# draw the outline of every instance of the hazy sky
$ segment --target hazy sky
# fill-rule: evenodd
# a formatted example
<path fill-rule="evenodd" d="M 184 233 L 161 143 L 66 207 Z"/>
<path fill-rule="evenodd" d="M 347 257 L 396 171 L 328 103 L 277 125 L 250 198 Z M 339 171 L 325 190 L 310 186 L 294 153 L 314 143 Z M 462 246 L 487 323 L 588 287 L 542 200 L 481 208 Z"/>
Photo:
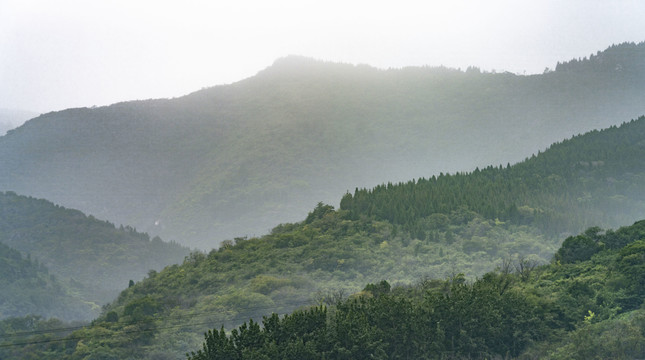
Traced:
<path fill-rule="evenodd" d="M 645 41 L 645 1 L 577 0 L 407 1 L 295 0 L 291 1 L 219 0 L 142 1 L 136 0 L 0 0 L 0 107 L 44 112 L 72 107 L 104 105 L 127 100 L 180 96 L 205 87 L 234 82 L 250 76 L 271 65 L 276 58 L 292 54 L 339 62 L 367 64 L 381 68 L 421 65 L 458 67 L 477 66 L 487 70 L 538 73 L 560 61 L 587 56 L 614 43 Z"/>

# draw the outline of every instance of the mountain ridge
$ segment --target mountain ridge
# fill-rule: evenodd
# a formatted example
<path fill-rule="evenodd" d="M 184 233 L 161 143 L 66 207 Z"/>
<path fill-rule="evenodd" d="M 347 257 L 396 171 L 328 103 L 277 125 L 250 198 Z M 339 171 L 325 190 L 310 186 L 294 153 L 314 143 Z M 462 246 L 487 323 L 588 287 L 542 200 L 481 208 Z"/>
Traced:
<path fill-rule="evenodd" d="M 41 197 L 117 223 L 127 223 L 152 234 L 208 250 L 227 238 L 265 233 L 276 223 L 294 221 L 319 201 L 331 203 L 347 190 L 393 181 L 404 181 L 442 172 L 466 171 L 492 164 L 515 163 L 558 140 L 592 129 L 616 125 L 615 119 L 630 119 L 645 113 L 644 43 L 613 46 L 589 60 L 582 60 L 541 75 L 522 76 L 508 73 L 486 73 L 472 68 L 465 71 L 440 67 L 380 70 L 368 66 L 330 63 L 296 57 L 281 59 L 255 76 L 230 84 L 205 89 L 177 98 L 128 102 L 92 109 L 75 109 L 43 115 L 0 138 L 0 189 Z M 617 51 L 632 60 L 619 70 L 589 70 L 586 65 Z M 39 174 L 48 174 L 46 181 Z"/>
<path fill-rule="evenodd" d="M 9 192 L 0 192 L 0 243 L 36 259 L 43 268 L 47 269 L 47 273 L 65 283 L 63 290 L 69 288 L 75 295 L 77 302 L 83 302 L 85 307 L 94 308 L 85 310 L 83 319 L 87 320 L 96 315 L 99 308 L 108 302 L 132 280 L 142 279 L 151 270 L 160 270 L 167 265 L 180 262 L 189 253 L 188 249 L 173 243 L 165 243 L 158 237 L 150 238 L 147 234 L 138 232 L 130 226 L 116 227 L 112 224 L 84 214 L 80 211 L 62 207 L 45 200 L 22 196 Z M 54 292 L 60 298 L 61 289 Z M 41 313 L 36 315 L 52 315 Z"/>

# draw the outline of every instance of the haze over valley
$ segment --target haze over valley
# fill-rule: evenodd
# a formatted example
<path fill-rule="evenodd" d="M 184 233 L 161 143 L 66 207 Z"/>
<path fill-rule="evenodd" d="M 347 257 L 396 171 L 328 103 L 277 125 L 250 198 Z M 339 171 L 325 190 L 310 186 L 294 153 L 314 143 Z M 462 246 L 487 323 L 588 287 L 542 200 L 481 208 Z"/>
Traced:
<path fill-rule="evenodd" d="M 645 78 L 644 5 L 636 1 L 428 1 L 373 2 L 307 1 L 168 2 L 0 0 L 0 359 L 86 360 L 341 359 L 632 359 L 645 357 Z"/>

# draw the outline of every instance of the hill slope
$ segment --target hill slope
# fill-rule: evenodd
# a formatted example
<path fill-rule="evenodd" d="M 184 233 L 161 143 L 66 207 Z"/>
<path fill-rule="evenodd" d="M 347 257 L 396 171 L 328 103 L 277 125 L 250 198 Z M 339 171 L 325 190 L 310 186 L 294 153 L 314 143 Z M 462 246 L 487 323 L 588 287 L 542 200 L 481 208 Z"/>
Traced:
<path fill-rule="evenodd" d="M 371 283 L 377 283 L 384 279 L 394 284 L 409 284 L 424 279 L 444 279 L 463 272 L 466 279 L 472 279 L 507 263 L 529 270 L 551 259 L 562 241 L 562 229 L 572 233 L 589 222 L 609 220 L 625 221 L 630 217 L 645 218 L 645 169 L 644 160 L 645 117 L 617 127 L 588 133 L 554 145 L 543 153 L 512 166 L 479 170 L 469 174 L 453 175 L 382 187 L 377 191 L 357 190 L 367 197 L 356 203 L 375 209 L 373 213 L 364 213 L 352 208 L 336 210 L 320 202 L 301 223 L 279 225 L 268 235 L 258 238 L 237 238 L 208 253 L 195 252 L 181 264 L 168 267 L 123 291 L 117 299 L 106 307 L 93 326 L 78 333 L 78 337 L 101 340 L 83 341 L 82 351 L 107 351 L 139 358 L 153 358 L 162 354 L 183 354 L 198 347 L 204 328 L 232 327 L 250 318 L 258 319 L 269 312 L 284 313 L 319 301 L 333 303 Z M 557 258 L 563 264 L 585 260 L 605 247 L 618 249 L 631 234 L 627 229 L 609 240 L 598 241 L 600 230 L 592 229 L 581 236 L 567 238 Z M 405 216 L 389 221 L 377 213 L 382 199 L 402 199 L 402 204 L 417 199 L 435 206 L 426 196 L 435 186 L 447 201 L 427 215 L 414 216 L 415 210 L 404 211 Z M 508 210 L 514 208 L 488 194 L 497 186 L 507 186 L 520 216 Z M 629 293 L 612 304 L 635 307 L 640 295 Z M 576 199 L 552 203 L 551 207 L 536 211 L 545 198 Z M 555 236 L 546 219 L 560 219 Z M 606 165 L 581 165 L 590 156 Z M 527 186 L 514 189 L 524 179 Z M 574 324 L 575 313 L 565 323 Z M 499 214 L 513 215 L 500 220 Z M 351 195 L 345 195 L 343 208 Z M 609 307 L 602 315 L 612 314 Z M 614 214 L 613 218 L 597 215 Z M 491 206 L 479 207 L 482 202 Z"/>
<path fill-rule="evenodd" d="M 404 183 L 381 185 L 371 189 L 356 189 L 353 195 L 347 193 L 340 202 L 341 210 L 348 210 L 352 218 L 367 216 L 401 225 L 411 230 L 421 227 L 433 214 L 454 212 L 463 207 L 482 215 L 486 218 L 536 226 L 544 233 L 554 235 L 581 231 L 590 226 L 616 227 L 633 222 L 645 215 L 645 117 L 600 131 L 596 130 L 553 145 L 546 151 L 513 166 L 501 167 L 491 166 L 468 173 L 446 174 Z"/>
<path fill-rule="evenodd" d="M 208 332 L 202 348 L 188 358 L 192 360 L 231 359 L 301 359 L 446 358 L 485 358 L 614 359 L 636 359 L 645 353 L 645 287 L 645 220 L 631 226 L 601 234 L 593 232 L 577 236 L 598 247 L 597 253 L 587 257 L 541 267 L 521 267 L 501 269 L 488 273 L 471 284 L 466 284 L 461 276 L 456 276 L 448 281 L 423 282 L 413 287 L 392 288 L 387 282 L 368 284 L 359 296 L 327 307 L 322 305 L 293 313 L 280 318 L 276 315 L 264 317 L 262 327 L 251 320 L 228 334 L 217 329 Z M 571 246 L 565 243 L 561 251 Z"/>
<path fill-rule="evenodd" d="M 0 108 L 0 136 L 6 135 L 6 132 L 17 127 L 21 125 L 26 121 L 37 116 L 38 113 L 28 111 L 11 109 Z"/>
<path fill-rule="evenodd" d="M 77 210 L 66 209 L 47 201 L 18 195 L 10 192 L 0 193 L 0 242 L 34 258 L 61 280 L 69 281 L 85 301 L 104 304 L 114 298 L 119 291 L 128 286 L 129 280 L 138 280 L 144 277 L 150 269 L 159 270 L 170 264 L 181 262 L 189 250 L 178 245 L 164 242 L 158 238 L 150 239 L 147 234 L 141 233 L 130 227 L 116 228 L 113 224 L 87 216 Z M 38 312 L 34 314 L 45 315 Z"/>
<path fill-rule="evenodd" d="M 44 265 L 23 256 L 20 252 L 0 243 L 0 295 L 0 320 L 9 317 L 21 317 L 33 314 L 37 314 L 46 318 L 55 317 L 60 319 L 71 320 L 89 319 L 97 316 L 100 310 L 98 306 L 81 300 L 78 295 L 74 295 L 69 286 L 51 274 Z"/>
<path fill-rule="evenodd" d="M 590 129 L 616 125 L 616 119 L 631 119 L 645 112 L 645 44 L 619 44 L 585 59 L 558 64 L 555 71 L 526 77 L 507 73 L 482 73 L 473 67 L 465 71 L 443 68 L 411 68 L 380 70 L 365 66 L 326 63 L 298 57 L 283 58 L 255 76 L 234 84 L 210 88 L 176 99 L 138 101 L 91 109 L 74 109 L 41 115 L 0 139 L 0 188 L 49 199 L 117 223 L 133 224 L 139 229 L 190 245 L 207 249 L 232 236 L 263 234 L 276 223 L 296 220 L 320 200 L 331 203 L 349 189 L 430 176 L 434 173 L 470 170 L 478 166 L 516 162 L 556 141 Z"/>

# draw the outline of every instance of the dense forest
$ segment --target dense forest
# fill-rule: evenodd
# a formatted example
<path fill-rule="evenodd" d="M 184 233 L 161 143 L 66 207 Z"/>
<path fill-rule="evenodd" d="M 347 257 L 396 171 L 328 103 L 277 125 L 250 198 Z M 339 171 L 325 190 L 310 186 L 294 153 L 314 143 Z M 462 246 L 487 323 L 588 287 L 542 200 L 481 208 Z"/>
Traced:
<path fill-rule="evenodd" d="M 516 163 L 557 141 L 596 128 L 606 128 L 645 113 L 645 44 L 623 43 L 583 58 L 561 63 L 543 74 L 527 76 L 505 73 L 483 72 L 474 67 L 463 70 L 440 67 L 414 67 L 386 70 L 369 67 L 324 62 L 293 56 L 280 59 L 253 77 L 228 85 L 210 87 L 179 98 L 128 102 L 104 107 L 73 109 L 41 115 L 0 138 L 0 190 L 43 198 L 115 223 L 129 224 L 146 233 L 206 250 L 217 247 L 223 239 L 266 234 L 276 223 L 297 221 L 319 201 L 337 206 L 340 194 L 353 189 L 429 177 L 433 174 L 467 172 L 490 165 Z"/>
<path fill-rule="evenodd" d="M 325 339 L 309 340 L 294 338 L 293 349 L 300 355 L 317 348 L 333 357 L 350 357 L 358 351 L 380 357 L 393 351 L 395 334 L 370 333 L 379 326 L 371 323 L 370 310 L 386 307 L 374 293 L 384 292 L 386 304 L 400 303 L 408 316 L 427 320 L 422 324 L 401 322 L 400 326 L 433 326 L 429 331 L 443 340 L 421 343 L 410 334 L 414 354 L 442 353 L 476 357 L 474 348 L 485 354 L 516 356 L 523 353 L 544 354 L 554 347 L 576 346 L 584 334 L 612 332 L 614 327 L 625 328 L 629 336 L 641 325 L 640 246 L 643 222 L 613 232 L 589 226 L 645 218 L 642 194 L 645 117 L 609 129 L 594 131 L 562 142 L 518 164 L 376 187 L 345 195 L 339 209 L 319 202 L 301 222 L 280 224 L 264 237 L 230 239 L 208 253 L 194 251 L 182 264 L 169 266 L 126 288 L 87 328 L 75 329 L 66 338 L 41 333 L 42 343 L 32 344 L 29 353 L 44 358 L 176 359 L 199 348 L 205 329 L 233 329 L 249 319 L 255 320 L 245 326 L 255 332 L 263 316 L 271 313 L 286 314 L 305 306 L 306 313 L 272 320 L 276 328 L 305 317 L 318 325 L 341 312 L 360 328 L 346 331 L 365 332 L 365 347 L 348 343 L 335 344 L 333 329 L 323 329 Z M 452 323 L 451 302 L 461 299 L 464 313 L 491 306 L 484 314 L 498 340 L 488 338 L 470 323 Z M 495 198 L 498 189 L 505 189 L 516 198 Z M 389 218 L 383 209 L 401 210 L 402 215 Z M 501 328 L 501 324 L 517 324 L 517 334 Z M 597 319 L 586 330 L 582 330 L 585 316 Z M 229 342 L 229 333 L 217 331 L 218 341 Z M 427 214 L 414 207 L 424 203 L 433 210 Z M 492 303 L 487 305 L 472 302 L 481 298 Z M 400 316 L 389 312 L 382 316 L 390 319 Z M 538 328 L 527 326 L 539 317 Z M 316 338 L 318 329 L 315 334 L 302 334 L 308 339 Z M 516 313 L 503 306 L 520 308 Z M 8 351 L 16 348 L 7 340 Z M 545 199 L 563 199 L 549 204 Z M 441 194 L 438 202 L 431 194 Z"/>
<path fill-rule="evenodd" d="M 167 243 L 156 237 L 151 239 L 147 234 L 138 232 L 133 227 L 117 227 L 113 224 L 86 215 L 79 211 L 58 206 L 46 200 L 21 196 L 11 192 L 0 192 L 0 243 L 12 248 L 11 257 L 15 263 L 18 251 L 31 260 L 22 260 L 23 265 L 13 270 L 26 269 L 31 262 L 39 272 L 29 276 L 38 283 L 50 277 L 66 284 L 61 289 L 67 287 L 87 303 L 79 307 L 78 313 L 85 313 L 80 317 L 68 317 L 61 313 L 56 316 L 64 320 L 81 319 L 90 320 L 98 314 L 100 306 L 112 300 L 131 281 L 137 281 L 145 277 L 149 270 L 160 270 L 167 265 L 181 262 L 190 250 L 175 243 Z M 50 311 L 38 311 L 47 301 L 44 288 L 35 291 L 44 291 L 39 295 L 29 295 L 30 287 L 16 287 L 12 293 L 17 302 L 13 305 L 32 309 L 20 315 L 32 314 L 50 316 Z M 43 285 L 55 289 L 57 283 Z M 52 291 L 52 296 L 61 296 L 55 294 L 63 290 Z M 94 311 L 89 310 L 93 305 Z"/>
<path fill-rule="evenodd" d="M 422 278 L 411 284 L 392 285 L 385 280 L 368 284 L 359 292 L 352 294 L 334 294 L 313 299 L 292 313 L 281 316 L 274 312 L 257 321 L 250 320 L 229 331 L 216 327 L 206 333 L 203 345 L 190 351 L 189 360 L 228 359 L 290 359 L 491 358 L 495 357 L 529 359 L 633 359 L 645 353 L 645 220 L 621 229 L 604 231 L 596 227 L 566 239 L 551 263 L 542 266 L 527 260 L 501 263 L 496 270 L 469 281 L 462 274 L 456 274 L 444 280 Z M 175 332 L 164 341 L 176 341 L 191 320 L 202 319 L 205 313 L 164 316 L 154 315 L 164 306 L 147 295 L 128 305 L 121 313 L 110 310 L 86 329 L 31 317 L 0 321 L 0 357 L 9 358 L 70 359 L 180 359 L 182 354 L 163 352 L 153 339 L 168 331 Z M 208 322 L 196 322 L 203 327 Z"/>
<path fill-rule="evenodd" d="M 427 222 L 440 221 L 436 214 L 449 214 L 463 207 L 488 219 L 535 226 L 545 234 L 556 235 L 572 231 L 577 232 L 594 224 L 613 227 L 632 222 L 645 214 L 645 117 L 635 121 L 601 131 L 594 131 L 551 146 L 548 150 L 514 166 L 498 167 L 491 166 L 468 173 L 444 174 L 427 179 L 423 178 L 405 183 L 381 185 L 371 189 L 356 189 L 353 195 L 348 193 L 341 199 L 340 210 L 348 210 L 353 219 L 365 216 L 403 226 L 412 231 L 421 239 L 429 237 Z"/>
<path fill-rule="evenodd" d="M 0 319 L 21 317 L 33 314 L 38 314 L 43 317 L 73 320 L 90 319 L 96 316 L 100 310 L 99 306 L 82 300 L 65 282 L 60 280 L 54 275 L 41 263 L 29 256 L 25 256 L 18 251 L 0 243 L 0 295 Z"/>
<path fill-rule="evenodd" d="M 227 334 L 224 329 L 208 331 L 202 349 L 190 353 L 189 360 L 232 359 L 411 359 L 471 358 L 578 359 L 635 359 L 645 353 L 645 220 L 631 226 L 603 233 L 599 228 L 590 228 L 585 233 L 567 239 L 558 251 L 555 262 L 542 266 L 526 263 L 507 264 L 469 283 L 459 274 L 445 281 L 419 281 L 416 285 L 392 287 L 387 281 L 367 285 L 360 293 L 334 303 L 312 306 L 281 317 L 276 314 L 263 317 L 262 324 L 250 320 Z"/>

